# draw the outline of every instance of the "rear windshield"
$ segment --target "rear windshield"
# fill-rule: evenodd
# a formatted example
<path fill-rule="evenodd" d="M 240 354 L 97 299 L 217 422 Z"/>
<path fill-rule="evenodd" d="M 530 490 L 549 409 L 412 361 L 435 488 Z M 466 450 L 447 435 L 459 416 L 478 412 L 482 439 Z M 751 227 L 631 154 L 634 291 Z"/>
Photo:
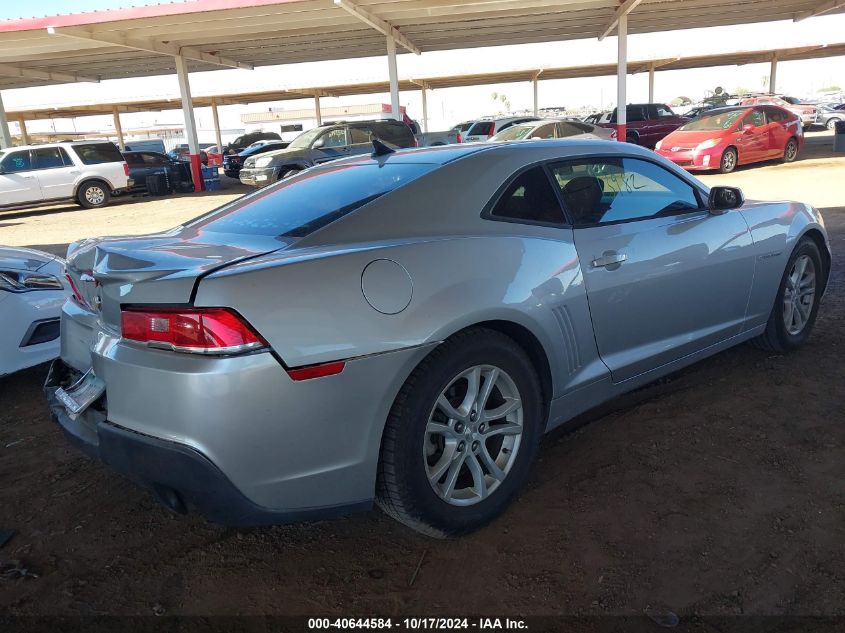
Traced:
<path fill-rule="evenodd" d="M 112 143 L 105 142 L 103 143 L 96 143 L 81 145 L 74 145 L 73 148 L 83 163 L 87 165 L 94 164 L 117 162 L 123 162 L 124 159 L 118 148 Z"/>
<path fill-rule="evenodd" d="M 707 131 L 728 130 L 733 128 L 738 122 L 746 110 L 740 109 L 715 113 L 703 114 L 697 119 L 681 127 L 680 130 L 687 131 Z"/>
<path fill-rule="evenodd" d="M 437 165 L 427 164 L 373 164 L 325 167 L 308 170 L 257 193 L 244 197 L 193 222 L 189 226 L 201 227 L 205 231 L 224 233 L 258 235 L 274 237 L 303 237 L 432 170 Z"/>
<path fill-rule="evenodd" d="M 494 134 L 495 124 L 491 121 L 476 121 L 467 131 L 467 136 L 471 136 L 475 135 L 482 136 L 491 136 Z"/>
<path fill-rule="evenodd" d="M 495 135 L 495 140 L 500 140 L 504 141 L 509 140 L 521 140 L 527 138 L 539 126 L 533 125 L 515 125 L 502 131 Z"/>

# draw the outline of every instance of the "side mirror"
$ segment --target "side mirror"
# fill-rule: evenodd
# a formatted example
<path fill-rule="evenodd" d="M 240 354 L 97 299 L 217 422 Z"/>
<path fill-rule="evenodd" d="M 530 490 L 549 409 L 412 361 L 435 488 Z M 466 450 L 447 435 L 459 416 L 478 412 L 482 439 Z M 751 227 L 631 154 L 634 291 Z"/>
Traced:
<path fill-rule="evenodd" d="M 317 138 L 312 145 L 313 150 L 314 149 L 318 149 L 322 148 L 325 144 L 325 142 L 324 138 Z"/>
<path fill-rule="evenodd" d="M 745 199 L 741 189 L 735 187 L 719 186 L 711 188 L 708 200 L 708 208 L 711 214 L 715 215 L 719 215 L 723 214 L 729 210 L 737 208 L 744 204 Z"/>
<path fill-rule="evenodd" d="M 755 130 L 755 126 L 751 124 L 747 124 L 742 127 L 742 132 L 745 133 L 750 133 L 754 131 Z"/>

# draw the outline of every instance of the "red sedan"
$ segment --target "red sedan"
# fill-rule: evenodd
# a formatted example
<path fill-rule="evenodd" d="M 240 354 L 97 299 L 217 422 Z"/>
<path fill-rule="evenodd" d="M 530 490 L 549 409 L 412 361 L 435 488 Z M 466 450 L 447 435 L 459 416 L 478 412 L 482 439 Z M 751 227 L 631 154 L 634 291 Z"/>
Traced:
<path fill-rule="evenodd" d="M 656 152 L 688 170 L 717 170 L 723 173 L 730 173 L 738 165 L 780 158 L 784 162 L 791 162 L 795 160 L 804 141 L 801 119 L 791 112 L 775 105 L 729 107 L 712 110 L 672 132 L 660 141 L 655 148 Z"/>

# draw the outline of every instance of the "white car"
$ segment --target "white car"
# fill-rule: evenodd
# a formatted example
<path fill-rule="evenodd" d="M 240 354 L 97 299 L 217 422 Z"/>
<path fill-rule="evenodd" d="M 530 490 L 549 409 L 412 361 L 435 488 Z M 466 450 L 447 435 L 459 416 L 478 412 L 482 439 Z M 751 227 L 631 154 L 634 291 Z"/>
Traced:
<path fill-rule="evenodd" d="M 486 141 L 501 131 L 517 124 L 539 120 L 536 116 L 512 116 L 508 117 L 485 117 L 474 122 L 469 128 L 464 137 L 463 142 L 473 142 Z"/>
<path fill-rule="evenodd" d="M 66 200 L 72 200 L 87 208 L 104 207 L 109 201 L 112 194 L 128 190 L 133 183 L 129 176 L 128 166 L 118 148 L 112 142 L 92 141 L 66 143 L 57 143 L 7 148 L 0 153 L 0 207 L 7 207 Z"/>
<path fill-rule="evenodd" d="M 528 140 L 533 139 L 554 139 L 569 138 L 601 140 L 613 140 L 617 138 L 616 130 L 602 127 L 575 120 L 563 119 L 545 119 L 512 125 L 493 136 L 488 142 Z"/>
<path fill-rule="evenodd" d="M 71 293 L 70 286 L 64 275 L 64 260 L 48 253 L 29 249 L 0 246 L 0 377 L 59 357 L 60 318 L 62 305 Z"/>

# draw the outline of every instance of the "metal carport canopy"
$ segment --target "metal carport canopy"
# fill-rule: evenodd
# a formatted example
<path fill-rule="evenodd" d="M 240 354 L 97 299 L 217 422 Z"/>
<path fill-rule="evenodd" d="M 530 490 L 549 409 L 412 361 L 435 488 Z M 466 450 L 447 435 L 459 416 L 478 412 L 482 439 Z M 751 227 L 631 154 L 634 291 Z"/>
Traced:
<path fill-rule="evenodd" d="M 251 69 L 256 66 L 382 55 L 387 51 L 392 117 L 399 118 L 397 46 L 414 53 L 441 50 L 530 43 L 605 36 L 618 32 L 617 103 L 626 103 L 627 34 L 805 18 L 826 13 L 845 13 L 843 0 L 346 0 L 195 0 L 184 2 L 0 22 L 0 89 L 9 88 L 177 73 L 195 184 L 198 190 L 202 188 L 196 128 L 192 109 L 189 72 L 224 67 Z M 11 142 L 0 98 L 0 145 L 7 147 Z M 617 122 L 619 140 L 625 140 L 625 110 L 621 108 Z M 115 126 L 120 129 L 119 115 L 115 111 Z M 317 110 L 319 122 L 319 95 L 315 95 Z"/>
<path fill-rule="evenodd" d="M 629 74 L 648 72 L 653 68 L 660 71 L 770 62 L 773 57 L 781 61 L 803 60 L 845 55 L 845 43 L 833 43 L 787 48 L 780 48 L 683 57 L 675 57 L 628 61 Z M 492 84 L 533 81 L 535 77 L 541 80 L 605 76 L 616 74 L 616 63 L 574 66 L 525 68 L 486 73 L 423 77 L 399 80 L 399 88 L 403 91 L 417 90 L 424 86 L 430 89 L 438 89 Z M 389 83 L 384 81 L 334 85 L 285 87 L 278 89 L 207 95 L 193 95 L 193 107 L 209 107 L 214 103 L 219 106 L 312 98 L 315 94 L 337 97 L 381 93 L 389 91 Z M 71 104 L 53 107 L 23 108 L 8 112 L 9 118 L 15 120 L 30 120 L 80 117 L 112 114 L 116 110 L 121 113 L 146 112 L 181 108 L 179 96 L 110 102 Z"/>
<path fill-rule="evenodd" d="M 175 73 L 174 56 L 184 56 L 190 71 L 257 66 L 384 55 L 386 34 L 403 49 L 421 52 L 599 37 L 611 31 L 623 16 L 629 34 L 801 18 L 818 13 L 843 13 L 845 6 L 838 2 L 815 0 L 559 0 L 196 0 L 186 2 L 0 22 L 0 90 L 80 80 L 99 80 Z"/>

